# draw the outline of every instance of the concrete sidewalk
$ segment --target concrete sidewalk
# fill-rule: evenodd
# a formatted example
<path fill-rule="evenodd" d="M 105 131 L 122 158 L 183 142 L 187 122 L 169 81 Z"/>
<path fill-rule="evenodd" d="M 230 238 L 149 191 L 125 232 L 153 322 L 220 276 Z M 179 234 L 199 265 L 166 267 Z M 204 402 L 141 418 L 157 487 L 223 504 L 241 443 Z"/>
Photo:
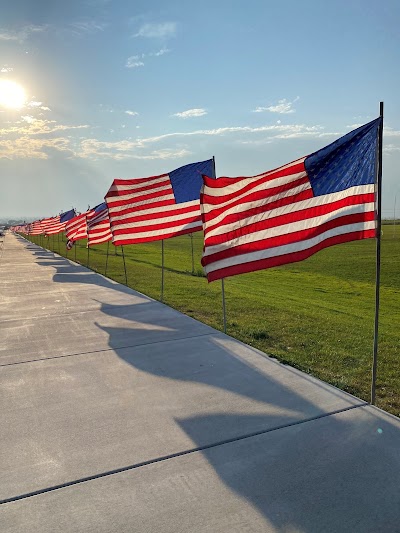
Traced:
<path fill-rule="evenodd" d="M 400 532 L 400 421 L 354 397 L 268 357 L 258 351 L 145 296 L 8 233 L 0 263 L 0 455 L 0 532 L 9 532 L 247 532 Z"/>

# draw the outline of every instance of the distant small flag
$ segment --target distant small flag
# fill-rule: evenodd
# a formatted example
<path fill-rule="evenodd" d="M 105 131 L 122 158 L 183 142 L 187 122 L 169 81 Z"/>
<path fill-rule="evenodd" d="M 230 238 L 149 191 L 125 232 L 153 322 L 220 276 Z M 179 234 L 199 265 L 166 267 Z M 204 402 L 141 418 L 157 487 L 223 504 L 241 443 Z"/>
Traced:
<path fill-rule="evenodd" d="M 205 176 L 201 199 L 204 234 L 204 250 L 202 263 L 209 281 L 303 260 L 326 247 L 354 240 L 375 237 L 376 230 L 375 213 L 375 182 L 378 131 L 381 123 L 381 117 L 353 131 L 317 152 L 274 170 L 253 177 L 221 178 L 214 180 Z"/>
<path fill-rule="evenodd" d="M 105 198 L 108 207 L 112 236 L 114 245 L 125 245 L 165 239 L 175 236 L 202 230 L 200 206 L 199 200 L 202 181 L 201 175 L 206 174 L 213 177 L 213 159 L 183 166 L 167 174 L 157 176 L 124 180 L 120 179 L 115 179 Z"/>
<path fill-rule="evenodd" d="M 43 233 L 43 231 L 44 231 L 40 220 L 38 220 L 33 222 L 32 222 L 30 226 L 30 231 L 28 232 L 32 235 L 38 235 Z"/>
<path fill-rule="evenodd" d="M 112 236 L 110 227 L 110 223 L 107 205 L 104 201 L 104 203 L 100 204 L 94 208 L 91 214 L 87 216 L 87 243 L 88 247 L 97 244 L 101 244 L 111 240 Z"/>

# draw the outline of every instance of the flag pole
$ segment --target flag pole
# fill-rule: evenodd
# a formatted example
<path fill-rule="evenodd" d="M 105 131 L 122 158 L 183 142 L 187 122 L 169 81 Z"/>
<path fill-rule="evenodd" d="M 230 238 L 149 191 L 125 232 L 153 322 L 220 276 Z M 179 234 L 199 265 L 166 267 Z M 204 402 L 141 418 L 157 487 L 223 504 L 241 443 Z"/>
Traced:
<path fill-rule="evenodd" d="M 194 275 L 194 256 L 193 239 L 193 235 L 194 234 L 190 233 L 191 246 L 191 250 L 192 268 L 192 275 Z"/>
<path fill-rule="evenodd" d="M 124 268 L 125 278 L 125 282 L 126 286 L 128 285 L 127 274 L 125 258 L 124 252 L 123 245 L 121 245 L 121 249 L 122 253 Z"/>
<path fill-rule="evenodd" d="M 223 332 L 226 333 L 227 331 L 226 312 L 225 296 L 224 283 L 224 278 L 221 279 L 222 297 L 223 315 Z"/>
<path fill-rule="evenodd" d="M 378 138 L 378 146 L 376 166 L 375 192 L 377 228 L 376 229 L 376 277 L 375 300 L 375 312 L 374 331 L 373 354 L 372 377 L 371 384 L 371 405 L 375 405 L 376 389 L 377 364 L 378 348 L 379 305 L 380 303 L 380 275 L 381 253 L 381 234 L 382 190 L 382 158 L 383 136 L 383 114 L 384 106 L 383 102 L 380 102 L 380 111 L 381 123 L 379 127 Z"/>
<path fill-rule="evenodd" d="M 222 300 L 223 320 L 223 332 L 226 333 L 227 331 L 226 307 L 225 296 L 224 282 L 224 278 L 221 279 Z M 216 176 L 216 173 L 215 156 L 213 156 L 213 177 L 215 180 Z"/>
<path fill-rule="evenodd" d="M 87 246 L 87 269 L 89 266 L 89 250 L 90 250 L 89 246 Z"/>
<path fill-rule="evenodd" d="M 104 275 L 106 276 L 107 272 L 108 261 L 109 253 L 109 247 L 110 241 L 108 241 L 107 244 L 107 253 L 106 258 L 105 271 Z"/>
<path fill-rule="evenodd" d="M 162 249 L 161 247 L 162 255 L 162 267 L 161 286 L 161 292 L 160 301 L 163 302 L 164 290 L 164 239 L 162 239 L 161 241 Z"/>

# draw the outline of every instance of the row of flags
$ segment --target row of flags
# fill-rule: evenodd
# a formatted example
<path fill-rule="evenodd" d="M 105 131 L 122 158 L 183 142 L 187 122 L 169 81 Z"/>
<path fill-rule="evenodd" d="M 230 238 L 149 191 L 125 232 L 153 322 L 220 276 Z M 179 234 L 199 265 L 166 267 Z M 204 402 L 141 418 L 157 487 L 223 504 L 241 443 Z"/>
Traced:
<path fill-rule="evenodd" d="M 116 246 L 154 241 L 204 230 L 204 249 L 202 262 L 208 281 L 303 260 L 325 247 L 354 240 L 376 237 L 375 183 L 378 148 L 378 133 L 383 121 L 380 116 L 318 151 L 274 170 L 250 177 L 215 177 L 214 159 L 189 164 L 166 174 L 144 178 L 115 179 L 105 197 L 105 202 L 78 215 L 72 209 L 56 217 L 39 220 L 27 225 L 11 228 L 22 233 L 50 235 L 65 231 L 68 249 L 79 239 L 87 239 L 87 247 L 110 241 Z"/>

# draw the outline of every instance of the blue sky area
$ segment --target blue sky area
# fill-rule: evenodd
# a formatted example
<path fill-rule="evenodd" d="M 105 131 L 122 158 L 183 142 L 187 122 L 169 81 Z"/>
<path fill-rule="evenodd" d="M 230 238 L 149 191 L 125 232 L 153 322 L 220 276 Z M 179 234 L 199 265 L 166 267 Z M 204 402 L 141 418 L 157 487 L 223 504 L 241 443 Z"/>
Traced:
<path fill-rule="evenodd" d="M 385 102 L 383 216 L 393 216 L 395 197 L 400 215 L 400 109 L 399 105 L 400 49 L 400 1 L 336 0 L 329 2 L 322 0 L 175 1 L 81 0 L 15 0 L 2 7 L 0 23 L 0 102 L 2 82 L 13 81 L 25 90 L 25 100 L 17 104 L 7 92 L 0 104 L 0 217 L 48 217 L 73 207 L 80 211 L 101 202 L 113 179 L 157 175 L 198 160 L 215 156 L 217 175 L 254 175 L 281 165 L 320 148 L 379 114 L 379 100 Z"/>

